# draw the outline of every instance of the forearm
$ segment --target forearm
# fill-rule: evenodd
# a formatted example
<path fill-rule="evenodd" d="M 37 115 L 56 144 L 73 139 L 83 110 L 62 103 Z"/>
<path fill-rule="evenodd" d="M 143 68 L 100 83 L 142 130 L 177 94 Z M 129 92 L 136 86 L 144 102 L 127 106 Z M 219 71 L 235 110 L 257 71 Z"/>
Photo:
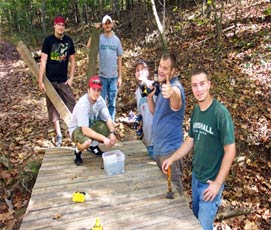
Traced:
<path fill-rule="evenodd" d="M 181 95 L 179 89 L 173 88 L 172 91 L 172 93 L 170 97 L 169 98 L 170 102 L 170 106 L 173 111 L 176 111 L 180 109 L 182 105 L 182 100 Z"/>
<path fill-rule="evenodd" d="M 173 162 L 183 158 L 185 156 L 190 152 L 192 151 L 194 144 L 194 142 L 193 138 L 189 137 L 185 140 L 185 141 L 176 151 L 171 157 L 171 159 Z"/>
<path fill-rule="evenodd" d="M 112 120 L 110 119 L 109 118 L 106 122 L 107 126 L 108 127 L 110 132 L 115 132 L 115 128 Z"/>
<path fill-rule="evenodd" d="M 47 55 L 46 55 L 42 53 L 41 58 L 40 66 L 39 71 L 39 83 L 43 83 L 43 78 L 45 71 L 46 64 L 47 60 Z"/>
<path fill-rule="evenodd" d="M 228 145 L 224 147 L 224 151 L 225 151 L 221 166 L 218 174 L 215 180 L 215 182 L 221 185 L 223 184 L 226 179 L 231 167 L 233 161 L 236 153 L 235 147 L 235 143 Z"/>
<path fill-rule="evenodd" d="M 147 96 L 147 100 L 149 109 L 152 115 L 153 113 L 154 115 L 155 106 L 154 99 L 153 101 L 153 96 Z"/>
<path fill-rule="evenodd" d="M 118 59 L 118 77 L 121 81 L 122 79 L 122 57 L 120 56 L 119 55 L 117 61 Z"/>
<path fill-rule="evenodd" d="M 41 62 L 40 64 L 39 73 L 39 78 L 38 79 L 39 83 L 42 83 L 43 82 L 43 78 L 45 70 L 45 64 Z"/>
<path fill-rule="evenodd" d="M 41 54 L 41 59 L 39 71 L 39 77 L 38 81 L 39 79 L 39 84 L 42 84 L 43 82 L 43 78 L 45 71 L 47 61 L 48 55 L 44 53 Z"/>
<path fill-rule="evenodd" d="M 91 36 L 90 36 L 87 43 L 87 48 L 90 48 L 91 44 Z"/>
<path fill-rule="evenodd" d="M 70 79 L 72 80 L 74 76 L 75 68 L 75 55 L 71 55 L 70 58 Z"/>

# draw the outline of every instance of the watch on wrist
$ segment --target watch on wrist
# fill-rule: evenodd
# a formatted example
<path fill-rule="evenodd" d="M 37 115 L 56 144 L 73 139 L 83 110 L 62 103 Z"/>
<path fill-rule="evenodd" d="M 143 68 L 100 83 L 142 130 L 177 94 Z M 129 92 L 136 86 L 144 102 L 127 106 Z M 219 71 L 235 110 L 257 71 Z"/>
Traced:
<path fill-rule="evenodd" d="M 110 131 L 110 135 L 111 134 L 115 135 L 115 131 Z"/>

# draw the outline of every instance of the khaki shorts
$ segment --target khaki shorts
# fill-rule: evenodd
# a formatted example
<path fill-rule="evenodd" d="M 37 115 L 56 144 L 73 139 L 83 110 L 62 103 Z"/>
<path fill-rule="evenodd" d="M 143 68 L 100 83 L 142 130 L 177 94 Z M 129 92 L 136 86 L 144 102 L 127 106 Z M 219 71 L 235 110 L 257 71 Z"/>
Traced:
<path fill-rule="evenodd" d="M 83 128 L 79 127 L 75 129 L 72 134 L 72 140 L 73 142 L 82 144 L 87 141 L 89 140 L 93 140 L 91 138 L 83 134 L 82 129 Z M 110 131 L 105 122 L 103 121 L 97 121 L 92 125 L 91 129 L 95 130 L 94 131 L 107 137 L 109 135 Z"/>
<path fill-rule="evenodd" d="M 178 193 L 182 196 L 183 194 L 182 173 L 182 160 L 176 160 L 178 161 L 174 161 L 171 166 L 171 176 L 172 182 L 176 189 Z M 156 162 L 158 167 L 162 170 L 162 166 L 163 162 L 171 156 L 174 152 L 168 155 L 164 156 L 157 155 L 156 158 Z"/>
<path fill-rule="evenodd" d="M 76 103 L 75 101 L 72 89 L 68 84 L 62 83 L 51 82 L 52 85 L 71 113 Z M 50 100 L 46 94 L 46 100 L 47 108 L 49 119 L 49 121 L 54 122 L 60 119 L 60 115 L 56 109 L 53 104 Z"/>

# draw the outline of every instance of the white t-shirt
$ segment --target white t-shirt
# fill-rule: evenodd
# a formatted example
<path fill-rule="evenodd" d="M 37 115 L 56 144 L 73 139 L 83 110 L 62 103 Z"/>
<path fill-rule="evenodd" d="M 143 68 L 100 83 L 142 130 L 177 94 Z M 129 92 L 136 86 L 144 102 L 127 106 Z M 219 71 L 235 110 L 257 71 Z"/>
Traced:
<path fill-rule="evenodd" d="M 107 121 L 108 119 L 112 119 L 109 113 L 108 109 L 104 100 L 101 96 L 98 98 L 97 102 L 93 104 L 90 102 L 87 94 L 84 94 L 79 100 L 76 104 L 74 108 L 68 125 L 69 129 L 69 133 L 71 137 L 72 136 L 72 132 L 78 127 L 84 127 L 82 126 L 91 127 L 94 121 L 99 120 Z"/>
<path fill-rule="evenodd" d="M 153 116 L 149 109 L 146 96 L 144 97 L 141 96 L 141 89 L 138 87 L 136 90 L 135 95 L 136 93 L 137 108 L 137 112 L 142 115 L 143 119 L 143 134 L 144 132 L 143 139 L 143 143 L 147 146 L 153 145 L 152 124 Z"/>

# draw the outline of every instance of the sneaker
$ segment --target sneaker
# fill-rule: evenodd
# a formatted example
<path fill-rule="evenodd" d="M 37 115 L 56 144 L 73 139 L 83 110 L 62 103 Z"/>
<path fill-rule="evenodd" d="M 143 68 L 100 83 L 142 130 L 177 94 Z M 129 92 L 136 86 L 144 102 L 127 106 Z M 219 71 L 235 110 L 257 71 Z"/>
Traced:
<path fill-rule="evenodd" d="M 91 146 L 87 149 L 88 151 L 93 153 L 98 156 L 102 156 L 103 152 L 99 147 L 98 145 L 96 146 Z"/>
<path fill-rule="evenodd" d="M 77 153 L 74 151 L 75 159 L 74 158 L 74 163 L 78 166 L 82 164 L 83 162 L 82 158 L 81 157 L 81 152 Z"/>
<path fill-rule="evenodd" d="M 62 136 L 58 135 L 56 136 L 55 145 L 56 147 L 60 147 L 62 143 Z"/>

